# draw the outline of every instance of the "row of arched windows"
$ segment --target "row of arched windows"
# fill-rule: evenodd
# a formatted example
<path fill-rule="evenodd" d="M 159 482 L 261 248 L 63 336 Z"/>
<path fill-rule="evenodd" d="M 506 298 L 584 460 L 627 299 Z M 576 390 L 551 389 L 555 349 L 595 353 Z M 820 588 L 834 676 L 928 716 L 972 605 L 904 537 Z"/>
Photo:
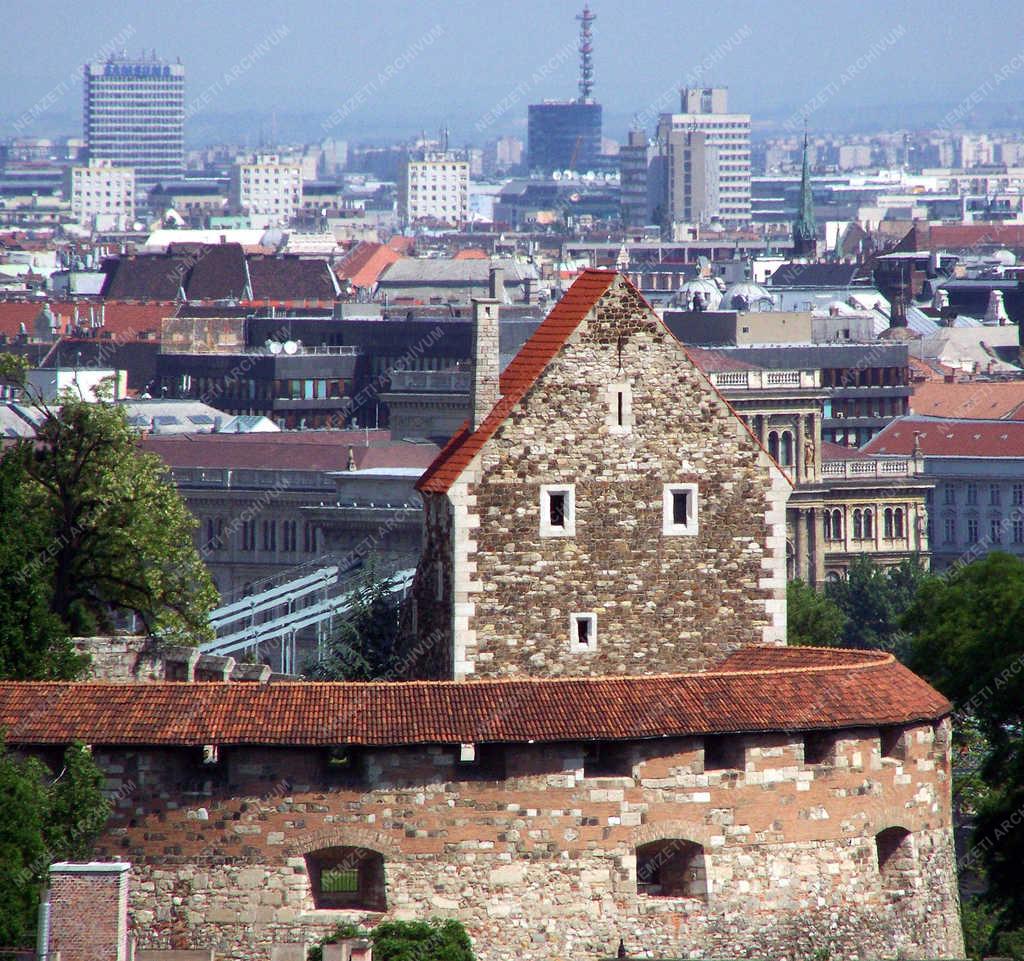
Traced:
<path fill-rule="evenodd" d="M 794 462 L 794 440 L 792 432 L 787 430 L 781 431 L 771 430 L 768 435 L 768 447 L 770 455 L 782 466 L 792 466 Z"/>
<path fill-rule="evenodd" d="M 882 513 L 882 536 L 886 539 L 901 539 L 906 536 L 907 526 L 907 516 L 903 507 L 886 507 Z M 875 510 L 871 508 L 855 508 L 852 514 L 852 540 L 869 540 L 875 538 L 876 518 Z M 824 511 L 824 537 L 826 541 L 840 541 L 844 539 L 844 512 L 838 509 Z"/>

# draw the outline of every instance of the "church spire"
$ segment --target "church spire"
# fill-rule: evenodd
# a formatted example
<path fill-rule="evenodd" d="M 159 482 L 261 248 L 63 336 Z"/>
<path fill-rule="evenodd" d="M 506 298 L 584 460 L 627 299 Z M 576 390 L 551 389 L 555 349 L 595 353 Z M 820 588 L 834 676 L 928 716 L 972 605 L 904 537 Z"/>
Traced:
<path fill-rule="evenodd" d="M 793 226 L 794 255 L 800 257 L 812 257 L 816 255 L 816 236 L 817 230 L 815 222 L 808 153 L 808 138 L 805 126 L 799 212 Z"/>

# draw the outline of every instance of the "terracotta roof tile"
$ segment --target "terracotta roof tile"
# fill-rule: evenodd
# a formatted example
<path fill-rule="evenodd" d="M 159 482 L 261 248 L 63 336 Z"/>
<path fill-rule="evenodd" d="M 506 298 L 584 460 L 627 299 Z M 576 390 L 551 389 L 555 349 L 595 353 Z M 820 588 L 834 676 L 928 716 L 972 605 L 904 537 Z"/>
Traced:
<path fill-rule="evenodd" d="M 1024 421 L 1012 420 L 949 419 L 916 416 L 906 416 L 893 420 L 862 449 L 866 454 L 909 456 L 913 451 L 915 435 L 919 438 L 921 453 L 927 457 L 1024 458 Z"/>
<path fill-rule="evenodd" d="M 1024 381 L 949 383 L 940 380 L 919 384 L 915 389 L 910 401 L 910 413 L 920 415 L 953 418 L 1024 420 Z"/>
<path fill-rule="evenodd" d="M 0 726 L 10 744 L 64 744 L 76 739 L 98 745 L 131 744 L 195 746 L 204 744 L 367 745 L 627 739 L 719 733 L 842 728 L 938 720 L 952 709 L 948 701 L 886 653 L 773 647 L 745 650 L 728 659 L 720 671 L 686 675 L 560 679 L 531 679 L 460 682 L 244 684 L 214 683 L 167 683 L 145 684 L 0 682 Z"/>

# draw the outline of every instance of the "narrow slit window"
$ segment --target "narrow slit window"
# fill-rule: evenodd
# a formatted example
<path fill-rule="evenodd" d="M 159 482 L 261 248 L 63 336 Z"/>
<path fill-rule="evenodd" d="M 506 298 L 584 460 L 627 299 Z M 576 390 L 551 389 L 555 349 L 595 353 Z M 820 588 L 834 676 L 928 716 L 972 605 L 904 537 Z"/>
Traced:
<path fill-rule="evenodd" d="M 576 639 L 578 644 L 587 648 L 590 643 L 590 623 L 588 619 L 584 617 L 576 618 Z"/>
<path fill-rule="evenodd" d="M 620 389 L 617 393 L 617 423 L 620 428 L 625 426 L 624 419 L 624 393 Z"/>

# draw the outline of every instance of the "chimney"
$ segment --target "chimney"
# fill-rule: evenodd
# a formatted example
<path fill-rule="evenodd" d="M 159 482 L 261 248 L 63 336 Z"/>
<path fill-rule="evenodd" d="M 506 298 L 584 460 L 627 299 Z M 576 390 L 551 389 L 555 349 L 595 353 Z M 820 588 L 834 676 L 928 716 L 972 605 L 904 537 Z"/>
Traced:
<path fill-rule="evenodd" d="M 505 300 L 505 293 L 503 276 L 504 272 L 502 267 L 496 264 L 492 264 L 489 273 L 489 289 L 488 298 L 502 304 Z"/>
<path fill-rule="evenodd" d="M 499 382 L 499 300 L 492 298 L 482 299 L 473 298 L 473 378 L 470 396 L 470 412 L 471 430 L 476 431 L 500 399 Z"/>

